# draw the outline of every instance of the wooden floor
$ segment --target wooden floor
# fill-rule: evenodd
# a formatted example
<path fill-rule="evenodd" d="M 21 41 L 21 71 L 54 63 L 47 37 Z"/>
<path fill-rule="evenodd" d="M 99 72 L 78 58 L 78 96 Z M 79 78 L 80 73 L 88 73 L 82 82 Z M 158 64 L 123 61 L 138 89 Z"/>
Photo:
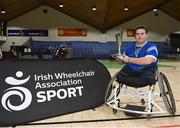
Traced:
<path fill-rule="evenodd" d="M 158 62 L 160 63 L 175 66 L 173 67 L 163 67 L 158 69 L 162 72 L 167 76 L 171 86 L 176 102 L 177 111 L 175 117 L 163 117 L 153 118 L 152 117 L 149 121 L 147 118 L 143 119 L 138 119 L 126 116 L 123 112 L 118 112 L 117 114 L 113 114 L 111 109 L 109 108 L 105 105 L 103 105 L 99 107 L 94 110 L 88 110 L 71 114 L 66 115 L 35 122 L 32 123 L 53 123 L 51 124 L 36 125 L 16 126 L 16 128 L 180 128 L 180 76 L 180 61 L 161 61 L 163 62 Z M 117 69 L 109 69 L 109 70 L 112 75 L 119 70 Z M 90 121 L 88 122 L 80 122 L 82 123 L 75 122 L 77 121 Z M 163 101 L 159 101 L 161 105 L 163 105 Z M 89 122 L 93 120 L 98 120 L 94 122 Z M 70 121 L 72 123 L 66 123 Z M 57 122 L 57 124 L 55 123 L 53 122 Z"/>

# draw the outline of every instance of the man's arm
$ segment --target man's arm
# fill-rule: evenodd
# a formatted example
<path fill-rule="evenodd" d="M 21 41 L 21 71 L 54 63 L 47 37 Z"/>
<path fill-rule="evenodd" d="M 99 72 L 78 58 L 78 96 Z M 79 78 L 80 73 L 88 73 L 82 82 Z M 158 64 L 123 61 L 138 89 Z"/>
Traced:
<path fill-rule="evenodd" d="M 147 65 L 152 63 L 156 61 L 153 57 L 146 57 L 136 58 L 132 58 L 125 55 L 124 56 L 121 60 L 122 61 L 125 63 L 131 63 L 139 65 Z"/>

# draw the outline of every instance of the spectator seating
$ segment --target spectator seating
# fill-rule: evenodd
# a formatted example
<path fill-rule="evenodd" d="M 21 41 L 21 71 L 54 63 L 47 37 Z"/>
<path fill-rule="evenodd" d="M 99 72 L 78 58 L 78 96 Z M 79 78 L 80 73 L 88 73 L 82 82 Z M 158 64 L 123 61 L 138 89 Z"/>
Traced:
<path fill-rule="evenodd" d="M 85 58 L 104 59 L 111 59 L 111 55 L 117 53 L 118 51 L 118 45 L 115 41 L 103 42 L 103 43 L 95 41 L 32 41 L 30 45 L 32 53 L 32 54 L 36 54 L 45 55 L 49 54 L 48 50 L 49 46 L 54 47 L 58 47 L 65 44 L 71 51 L 71 57 L 69 58 Z M 176 49 L 172 47 L 168 44 L 164 42 L 154 42 L 157 46 L 159 53 L 159 58 L 169 58 L 167 57 L 171 54 L 176 54 Z M 131 44 L 134 42 L 123 41 L 125 42 L 122 42 L 121 51 L 123 53 L 125 48 L 126 48 Z"/>

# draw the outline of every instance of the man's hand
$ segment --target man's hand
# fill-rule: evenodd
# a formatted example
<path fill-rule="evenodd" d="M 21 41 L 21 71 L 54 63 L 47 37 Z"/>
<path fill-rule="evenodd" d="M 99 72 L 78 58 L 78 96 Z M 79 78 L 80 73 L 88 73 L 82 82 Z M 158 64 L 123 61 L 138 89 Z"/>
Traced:
<path fill-rule="evenodd" d="M 122 55 L 114 54 L 113 53 L 112 58 L 115 59 L 118 63 L 122 63 L 120 64 L 124 63 L 122 60 L 123 56 Z"/>
<path fill-rule="evenodd" d="M 119 59 L 124 63 L 128 63 L 130 59 L 130 57 L 126 55 L 123 55 L 123 57 Z"/>

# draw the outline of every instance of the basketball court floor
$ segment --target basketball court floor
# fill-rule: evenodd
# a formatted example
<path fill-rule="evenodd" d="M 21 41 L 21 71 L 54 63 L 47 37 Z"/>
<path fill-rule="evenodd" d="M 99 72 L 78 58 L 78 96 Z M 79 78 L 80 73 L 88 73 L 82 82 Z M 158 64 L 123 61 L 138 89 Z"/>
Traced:
<path fill-rule="evenodd" d="M 164 66 L 159 68 L 159 71 L 163 72 L 167 77 L 169 81 L 175 98 L 176 104 L 176 113 L 174 117 L 171 117 L 167 114 L 155 115 L 150 118 L 150 120 L 143 116 L 137 117 L 128 116 L 123 112 L 118 112 L 115 114 L 113 114 L 112 109 L 105 105 L 103 105 L 97 108 L 83 111 L 56 117 L 43 120 L 37 122 L 33 122 L 29 125 L 15 126 L 17 128 L 180 128 L 180 61 L 162 61 L 158 64 L 169 65 L 171 66 L 164 67 Z M 120 69 L 116 69 L 112 68 L 108 69 L 111 74 L 112 75 L 118 71 Z M 157 99 L 157 103 L 161 104 L 163 106 L 164 104 L 161 98 Z"/>

